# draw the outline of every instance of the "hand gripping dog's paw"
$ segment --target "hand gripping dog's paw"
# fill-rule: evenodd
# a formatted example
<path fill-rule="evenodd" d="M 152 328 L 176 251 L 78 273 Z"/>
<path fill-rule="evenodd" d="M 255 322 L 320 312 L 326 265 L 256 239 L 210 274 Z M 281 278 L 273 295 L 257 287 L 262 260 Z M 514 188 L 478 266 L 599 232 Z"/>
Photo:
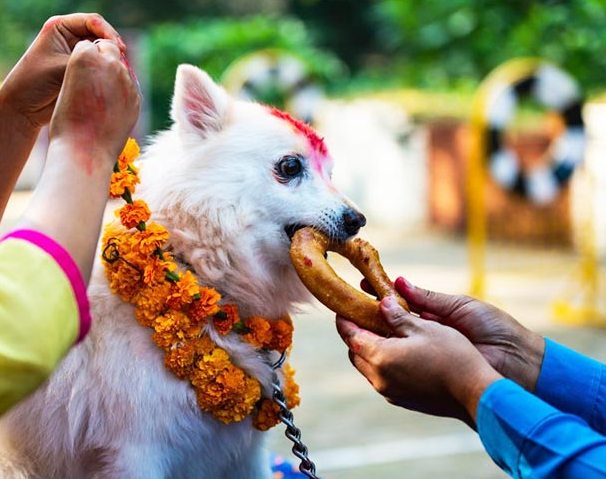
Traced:
<path fill-rule="evenodd" d="M 367 242 L 359 238 L 342 242 L 331 241 L 326 235 L 309 227 L 304 227 L 294 234 L 290 250 L 291 260 L 302 282 L 316 298 L 331 310 L 352 321 L 359 326 L 384 336 L 390 335 L 391 331 L 381 314 L 378 301 L 355 289 L 338 276 L 326 260 L 326 251 L 333 251 L 345 257 L 363 274 L 380 298 L 391 295 L 396 297 L 403 308 L 409 309 L 405 300 L 399 296 L 381 264 L 377 250 Z"/>

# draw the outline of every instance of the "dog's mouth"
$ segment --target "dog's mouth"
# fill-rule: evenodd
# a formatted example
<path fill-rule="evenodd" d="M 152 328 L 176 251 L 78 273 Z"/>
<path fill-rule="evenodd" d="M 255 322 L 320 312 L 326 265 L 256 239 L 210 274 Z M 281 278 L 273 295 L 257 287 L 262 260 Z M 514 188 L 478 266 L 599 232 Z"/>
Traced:
<path fill-rule="evenodd" d="M 285 225 L 284 230 L 288 238 L 291 242 L 294 235 L 298 230 L 310 225 L 308 225 L 299 223 L 292 223 L 294 224 Z"/>

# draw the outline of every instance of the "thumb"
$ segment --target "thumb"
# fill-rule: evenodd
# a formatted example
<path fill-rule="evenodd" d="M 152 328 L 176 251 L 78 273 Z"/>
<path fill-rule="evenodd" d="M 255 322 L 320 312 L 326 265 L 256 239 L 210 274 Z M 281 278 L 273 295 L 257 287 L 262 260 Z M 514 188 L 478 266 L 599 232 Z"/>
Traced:
<path fill-rule="evenodd" d="M 397 300 L 394 296 L 387 296 L 381 300 L 380 305 L 381 311 L 386 321 L 394 332 L 397 337 L 408 337 L 415 325 L 418 319 L 405 309 L 400 306 Z"/>
<path fill-rule="evenodd" d="M 438 316 L 444 317 L 450 315 L 455 309 L 459 302 L 459 296 L 436 292 L 418 287 L 413 285 L 402 277 L 398 277 L 395 282 L 396 291 L 405 298 L 411 308 L 414 312 L 419 314 L 424 312 L 428 312 Z"/>

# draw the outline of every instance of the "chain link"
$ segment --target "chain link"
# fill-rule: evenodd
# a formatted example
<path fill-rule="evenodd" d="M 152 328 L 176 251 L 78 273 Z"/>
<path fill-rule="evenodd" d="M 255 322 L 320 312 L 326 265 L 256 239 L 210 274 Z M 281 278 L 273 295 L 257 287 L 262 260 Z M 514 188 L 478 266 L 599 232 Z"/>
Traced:
<path fill-rule="evenodd" d="M 288 407 L 285 396 L 282 391 L 279 379 L 275 370 L 276 366 L 275 364 L 272 379 L 273 395 L 273 399 L 278 405 L 280 409 L 279 417 L 281 421 L 286 427 L 285 436 L 293 443 L 292 452 L 300 461 L 299 469 L 302 474 L 311 479 L 321 479 L 316 474 L 316 465 L 308 458 L 308 449 L 301 439 L 301 430 L 295 426 L 293 414 Z M 284 358 L 280 358 L 279 364 L 277 367 L 280 367 Z"/>

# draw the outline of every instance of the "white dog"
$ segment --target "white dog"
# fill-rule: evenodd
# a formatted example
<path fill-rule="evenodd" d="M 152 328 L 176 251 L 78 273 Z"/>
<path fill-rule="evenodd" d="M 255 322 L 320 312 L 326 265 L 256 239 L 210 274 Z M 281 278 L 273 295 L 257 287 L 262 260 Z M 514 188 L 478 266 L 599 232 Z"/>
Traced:
<path fill-rule="evenodd" d="M 158 135 L 142 157 L 139 196 L 148 202 L 157 221 L 169 228 L 173 253 L 196 272 L 202 284 L 214 286 L 228 302 L 238 303 L 242 316 L 259 315 L 268 318 L 278 318 L 309 297 L 289 261 L 290 236 L 299 225 L 312 225 L 342 241 L 357 232 L 366 220 L 330 183 L 332 162 L 319 138 L 263 105 L 233 100 L 201 70 L 185 64 L 178 68 L 172 109 L 173 128 Z M 252 427 L 250 418 L 226 426 L 198 409 L 193 388 L 164 369 L 162 351 L 152 343 L 150 330 L 137 325 L 132 308 L 110 292 L 100 267 L 96 268 L 89 290 L 95 324 L 86 340 L 73 349 L 46 385 L 2 418 L 2 453 L 0 478 L 107 479 L 194 479 L 264 479 L 271 475 L 259 432 Z M 213 336 L 238 365 L 261 382 L 266 397 L 270 397 L 272 368 L 252 347 L 233 333 L 221 339 Z"/>

